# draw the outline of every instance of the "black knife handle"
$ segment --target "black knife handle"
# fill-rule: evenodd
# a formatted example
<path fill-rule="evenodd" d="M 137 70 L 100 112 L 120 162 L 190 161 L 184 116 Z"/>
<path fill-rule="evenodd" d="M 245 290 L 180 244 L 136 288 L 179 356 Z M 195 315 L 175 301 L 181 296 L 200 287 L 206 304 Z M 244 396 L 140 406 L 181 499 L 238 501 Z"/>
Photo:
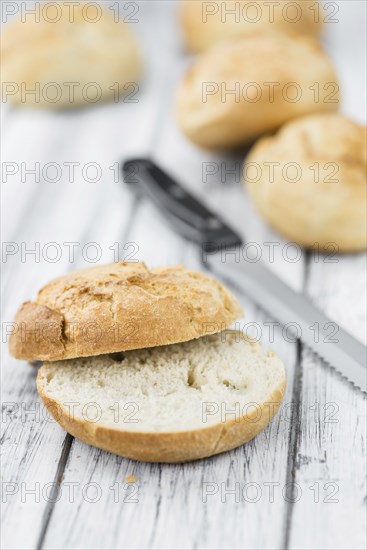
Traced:
<path fill-rule="evenodd" d="M 151 160 L 141 158 L 137 159 L 130 159 L 123 163 L 122 169 L 125 182 L 138 192 L 150 198 L 173 227 L 181 236 L 200 245 L 203 249 L 208 251 L 221 246 L 229 247 L 242 244 L 240 237 L 215 214 L 209 210 L 205 206 Z"/>

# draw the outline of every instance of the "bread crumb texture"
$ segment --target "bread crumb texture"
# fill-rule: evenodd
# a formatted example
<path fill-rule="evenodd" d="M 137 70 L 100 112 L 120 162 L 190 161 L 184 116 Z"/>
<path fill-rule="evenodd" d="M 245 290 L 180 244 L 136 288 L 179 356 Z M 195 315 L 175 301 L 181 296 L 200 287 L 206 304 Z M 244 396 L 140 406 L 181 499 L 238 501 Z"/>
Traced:
<path fill-rule="evenodd" d="M 261 404 L 265 398 L 272 393 L 273 389 L 284 377 L 284 369 L 280 360 L 273 354 L 264 354 L 257 342 L 252 342 L 239 333 L 228 331 L 181 344 L 128 351 L 117 357 L 109 355 L 92 358 L 84 358 L 45 364 L 40 371 L 40 381 L 47 396 L 55 399 L 61 404 L 70 402 L 79 404 L 74 408 L 75 415 L 82 420 L 88 404 L 93 402 L 102 414 L 100 422 L 112 427 L 135 431 L 172 431 L 194 429 L 218 422 L 221 418 L 221 405 L 225 404 L 229 411 L 239 403 L 242 407 L 251 403 Z M 115 414 L 118 408 L 121 414 Z"/>
<path fill-rule="evenodd" d="M 40 369 L 37 382 L 38 390 L 49 411 L 67 431 L 86 442 L 118 454 L 141 460 L 171 462 L 179 462 L 212 455 L 243 444 L 265 428 L 279 408 L 285 390 L 285 373 L 283 363 L 273 354 L 263 353 L 258 343 L 252 342 L 240 332 L 224 331 L 224 332 L 183 343 L 161 347 L 129 351 L 119 354 L 47 363 Z"/>

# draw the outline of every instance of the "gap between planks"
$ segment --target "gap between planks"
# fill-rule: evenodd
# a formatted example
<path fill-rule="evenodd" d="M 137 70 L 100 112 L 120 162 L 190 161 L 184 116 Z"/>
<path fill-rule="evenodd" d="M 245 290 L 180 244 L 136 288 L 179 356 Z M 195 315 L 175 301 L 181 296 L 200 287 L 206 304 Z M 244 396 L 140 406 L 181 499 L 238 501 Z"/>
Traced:
<path fill-rule="evenodd" d="M 300 410 L 299 411 L 302 389 L 303 374 L 302 365 L 302 344 L 299 340 L 297 343 L 297 357 L 295 365 L 296 371 L 294 375 L 292 393 L 292 401 L 291 427 L 289 437 L 287 465 L 286 480 L 286 487 L 291 486 L 292 488 L 291 495 L 286 504 L 284 531 L 284 536 L 282 549 L 289 550 L 291 528 L 293 513 L 293 504 L 295 493 L 294 484 L 298 450 L 299 450 L 299 441 L 297 429 Z"/>

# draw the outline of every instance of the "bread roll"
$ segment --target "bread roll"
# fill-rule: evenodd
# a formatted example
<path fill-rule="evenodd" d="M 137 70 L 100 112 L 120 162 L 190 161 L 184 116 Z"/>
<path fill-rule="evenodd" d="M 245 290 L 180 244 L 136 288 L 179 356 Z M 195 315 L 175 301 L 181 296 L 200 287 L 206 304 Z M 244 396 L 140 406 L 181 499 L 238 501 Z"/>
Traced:
<path fill-rule="evenodd" d="M 272 353 L 264 354 L 257 343 L 252 343 L 241 334 L 232 331 L 176 345 L 127 352 L 116 356 L 104 356 L 44 364 L 39 371 L 37 385 L 39 393 L 49 411 L 65 430 L 85 442 L 121 456 L 149 462 L 184 462 L 217 454 L 239 446 L 254 437 L 267 426 L 280 406 L 285 388 L 285 375 L 283 363 Z"/>
<path fill-rule="evenodd" d="M 292 122 L 283 127 L 275 136 L 262 138 L 250 152 L 245 162 L 244 169 L 247 190 L 257 209 L 267 222 L 287 238 L 304 246 L 343 252 L 361 251 L 366 248 L 367 201 L 366 190 L 366 128 L 339 114 L 325 114 L 305 117 Z"/>
<path fill-rule="evenodd" d="M 222 331 L 242 315 L 242 308 L 236 299 L 218 282 L 207 275 L 193 272 L 183 266 L 165 267 L 148 270 L 144 263 L 118 263 L 99 266 L 71 273 L 52 281 L 40 290 L 36 301 L 23 303 L 16 315 L 13 332 L 10 338 L 10 351 L 17 359 L 49 361 L 78 357 L 90 356 L 127 350 L 164 345 L 195 339 L 206 334 Z"/>
<path fill-rule="evenodd" d="M 320 4 L 312 0 L 299 0 L 295 2 L 288 2 L 284 0 L 272 3 L 266 0 L 258 0 L 252 3 L 247 0 L 235 1 L 229 0 L 209 2 L 201 0 L 184 0 L 182 3 L 180 17 L 185 44 L 191 52 L 201 52 L 221 41 L 236 37 L 246 37 L 259 32 L 268 33 L 279 32 L 292 35 L 297 34 L 306 34 L 315 35 L 319 34 L 322 28 L 323 15 Z"/>
<path fill-rule="evenodd" d="M 339 98 L 337 79 L 330 60 L 313 37 L 298 37 L 294 38 L 284 35 L 266 35 L 262 34 L 242 39 L 237 39 L 220 44 L 197 58 L 179 87 L 176 108 L 179 125 L 188 138 L 197 145 L 210 149 L 237 147 L 250 141 L 260 134 L 277 128 L 291 119 L 314 112 L 337 111 Z"/>
<path fill-rule="evenodd" d="M 126 24 L 115 22 L 113 12 L 94 4 L 82 2 L 78 5 L 70 6 L 62 2 L 36 6 L 39 12 L 39 21 L 30 15 L 23 21 L 19 19 L 6 25 L 4 31 L 1 44 L 2 72 L 2 101 L 20 105 L 47 108 L 61 108 L 87 106 L 106 100 L 118 100 L 121 95 L 136 94 L 138 88 L 136 82 L 139 76 L 141 63 L 136 41 L 132 32 Z"/>

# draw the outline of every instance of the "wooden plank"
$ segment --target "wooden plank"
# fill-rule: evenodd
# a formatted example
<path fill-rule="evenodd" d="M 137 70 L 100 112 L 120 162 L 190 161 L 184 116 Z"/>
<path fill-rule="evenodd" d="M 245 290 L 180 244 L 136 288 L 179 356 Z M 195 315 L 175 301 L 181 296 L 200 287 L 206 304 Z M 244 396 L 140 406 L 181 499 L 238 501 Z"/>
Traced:
<path fill-rule="evenodd" d="M 288 548 L 328 549 L 366 548 L 366 441 L 366 397 L 310 352 L 306 351 L 303 356 L 299 390 L 298 431 L 296 440 L 293 464 L 294 468 L 294 496 L 300 495 L 299 501 L 289 505 L 290 529 L 287 539 Z M 366 327 L 366 256 L 362 255 L 338 256 L 335 263 L 324 258 L 310 257 L 307 291 L 312 299 L 334 320 L 361 340 L 365 339 Z M 366 4 L 354 0 L 352 3 L 338 2 L 337 22 L 326 26 L 325 42 L 338 70 L 342 93 L 342 111 L 363 123 L 366 119 L 365 90 L 365 71 L 360 69 L 366 65 L 366 35 L 365 28 Z M 359 36 L 358 41 L 354 41 L 353 36 Z"/>
<path fill-rule="evenodd" d="M 307 351 L 303 356 L 297 449 L 295 460 L 295 490 L 302 496 L 293 504 L 291 529 L 289 542 L 290 548 L 327 549 L 366 548 L 366 536 L 366 395 L 356 389 L 331 368 Z M 366 255 L 336 257 L 337 263 L 324 263 L 324 258 L 310 264 L 310 278 L 307 290 L 312 299 L 335 321 L 362 340 L 366 333 Z M 305 529 L 304 524 L 308 519 L 312 520 L 312 528 Z"/>

